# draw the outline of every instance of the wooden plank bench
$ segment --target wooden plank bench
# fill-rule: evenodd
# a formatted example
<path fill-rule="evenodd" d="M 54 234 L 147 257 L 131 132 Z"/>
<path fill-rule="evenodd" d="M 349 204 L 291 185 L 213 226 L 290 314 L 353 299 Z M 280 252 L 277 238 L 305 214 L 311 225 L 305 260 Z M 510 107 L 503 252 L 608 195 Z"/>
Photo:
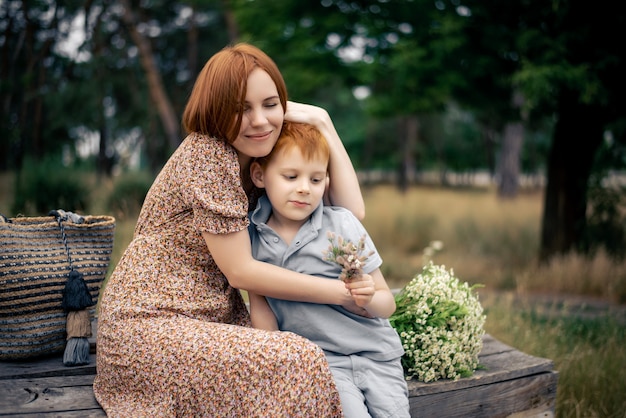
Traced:
<path fill-rule="evenodd" d="M 413 380 L 409 381 L 411 417 L 547 417 L 554 417 L 558 375 L 551 360 L 527 355 L 486 335 L 482 351 L 479 357 L 482 368 L 471 377 L 456 381 L 444 380 L 428 383 L 424 383 Z M 64 367 L 61 356 L 31 361 L 0 362 L 0 417 L 106 417 L 95 399 L 92 386 L 96 371 L 95 357 L 92 353 L 92 363 L 84 366 Z M 96 349 L 95 339 L 91 339 L 92 351 Z"/>

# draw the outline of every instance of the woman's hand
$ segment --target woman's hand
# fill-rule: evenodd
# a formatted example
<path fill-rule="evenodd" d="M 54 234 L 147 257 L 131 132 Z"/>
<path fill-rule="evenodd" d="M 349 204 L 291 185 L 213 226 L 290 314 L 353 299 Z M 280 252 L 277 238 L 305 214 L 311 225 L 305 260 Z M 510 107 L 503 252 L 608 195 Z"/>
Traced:
<path fill-rule="evenodd" d="M 357 306 L 353 299 L 350 302 L 342 305 L 341 306 L 348 311 L 357 315 L 362 316 L 368 318 L 374 318 L 374 316 L 368 312 L 365 308 Z"/>
<path fill-rule="evenodd" d="M 285 119 L 292 122 L 305 123 L 316 126 L 321 132 L 327 124 L 333 124 L 327 111 L 321 107 L 292 101 L 288 101 L 285 115 Z"/>

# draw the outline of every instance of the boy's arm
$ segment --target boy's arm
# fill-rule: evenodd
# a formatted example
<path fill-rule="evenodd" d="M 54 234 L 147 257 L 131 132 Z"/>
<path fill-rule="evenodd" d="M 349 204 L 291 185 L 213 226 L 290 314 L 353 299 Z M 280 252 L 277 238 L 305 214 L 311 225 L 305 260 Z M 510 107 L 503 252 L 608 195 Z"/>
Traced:
<path fill-rule="evenodd" d="M 359 278 L 345 285 L 350 291 L 357 305 L 364 308 L 368 313 L 375 317 L 388 318 L 395 312 L 396 308 L 395 299 L 384 278 L 379 268 L 369 274 L 364 274 Z"/>
<path fill-rule="evenodd" d="M 250 312 L 253 328 L 263 329 L 271 331 L 277 331 L 278 327 L 276 318 L 265 297 L 252 292 L 248 292 L 250 307 Z"/>

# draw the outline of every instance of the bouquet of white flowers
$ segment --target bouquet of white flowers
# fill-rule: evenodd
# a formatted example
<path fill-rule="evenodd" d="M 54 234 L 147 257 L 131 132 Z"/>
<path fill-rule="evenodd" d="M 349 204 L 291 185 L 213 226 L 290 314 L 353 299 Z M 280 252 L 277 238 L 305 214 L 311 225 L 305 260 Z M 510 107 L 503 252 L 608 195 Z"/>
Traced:
<path fill-rule="evenodd" d="M 420 381 L 429 382 L 442 378 L 455 379 L 471 376 L 479 365 L 478 356 L 482 348 L 483 327 L 485 320 L 482 307 L 474 291 L 475 287 L 459 281 L 454 275 L 453 271 L 429 261 L 423 268 L 422 272 L 413 278 L 396 296 L 397 309 L 389 319 L 391 324 L 399 334 L 405 351 L 402 362 L 407 379 L 415 377 Z"/>

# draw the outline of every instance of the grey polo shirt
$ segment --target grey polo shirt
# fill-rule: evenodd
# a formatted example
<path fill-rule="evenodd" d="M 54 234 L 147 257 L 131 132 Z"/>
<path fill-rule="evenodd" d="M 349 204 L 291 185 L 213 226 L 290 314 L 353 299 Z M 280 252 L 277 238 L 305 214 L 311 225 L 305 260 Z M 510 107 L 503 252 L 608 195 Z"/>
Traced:
<path fill-rule="evenodd" d="M 271 213 L 271 206 L 267 197 L 263 196 L 250 216 L 251 222 L 249 230 L 252 244 L 252 256 L 258 260 L 271 263 L 298 272 L 317 276 L 321 278 L 338 280 L 341 268 L 335 263 L 323 259 L 330 243 L 327 237 L 327 230 L 355 243 L 365 234 L 365 254 L 373 250 L 374 254 L 369 257 L 364 266 L 364 273 L 375 271 L 383 262 L 360 221 L 348 210 L 338 207 L 324 207 L 321 203 L 288 246 L 266 223 Z M 379 361 L 386 361 L 400 357 L 404 352 L 399 337 L 386 318 L 366 318 L 352 313 L 339 306 L 281 300 L 267 297 L 268 302 L 276 317 L 280 330 L 293 332 L 309 339 L 326 351 L 343 355 L 361 355 Z"/>

